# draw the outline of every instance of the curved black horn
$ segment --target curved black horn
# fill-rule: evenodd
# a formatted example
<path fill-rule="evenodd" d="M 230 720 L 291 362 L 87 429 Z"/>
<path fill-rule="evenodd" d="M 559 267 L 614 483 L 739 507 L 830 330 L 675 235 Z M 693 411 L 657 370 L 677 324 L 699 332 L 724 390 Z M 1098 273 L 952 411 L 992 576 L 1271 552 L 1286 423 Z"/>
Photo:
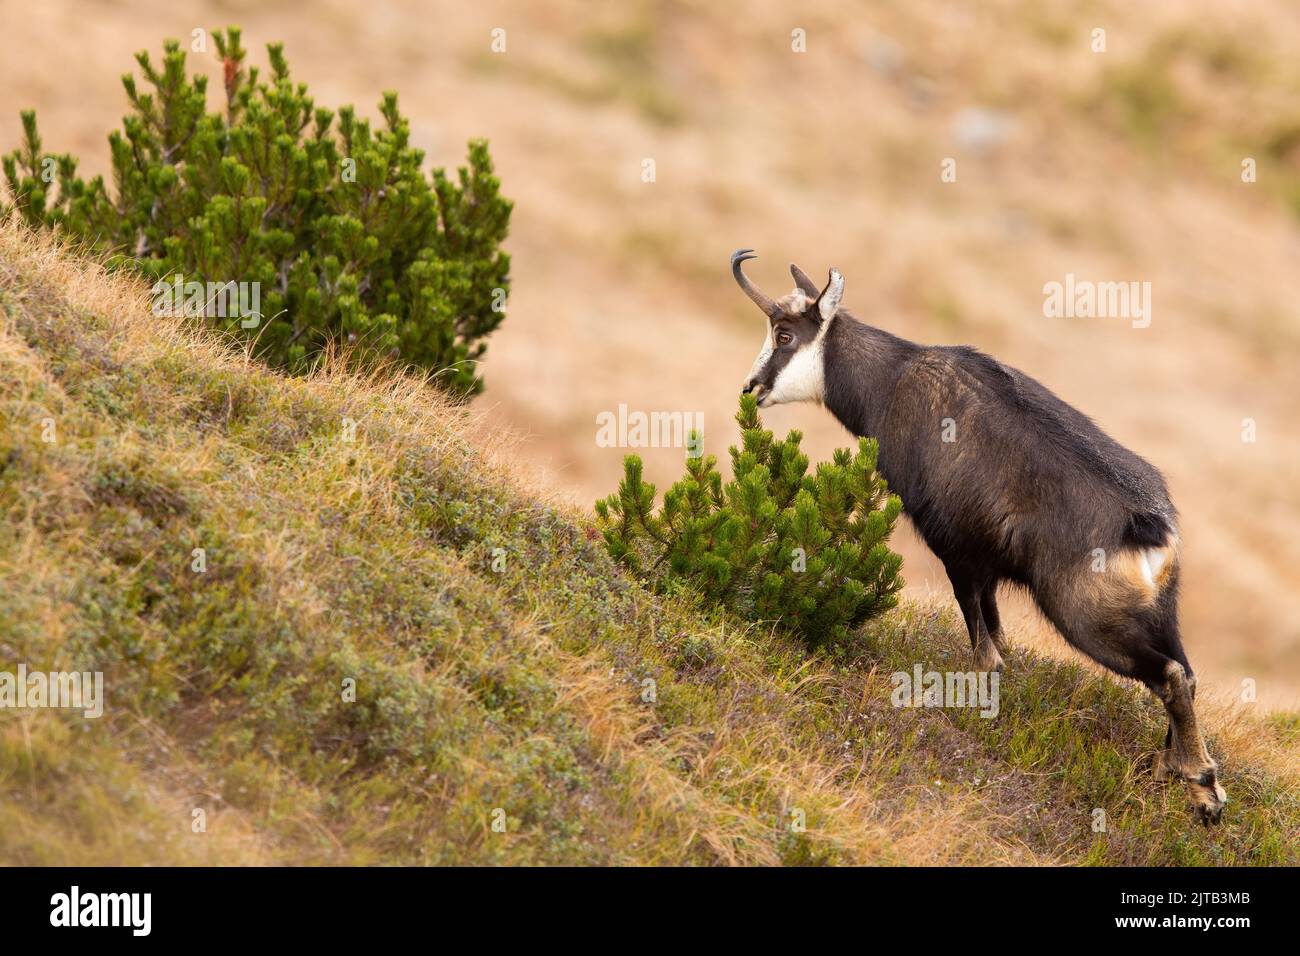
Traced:
<path fill-rule="evenodd" d="M 795 264 L 791 262 L 790 267 L 791 274 L 798 288 L 806 294 L 811 299 L 815 300 L 820 296 L 821 291 L 814 281 Z"/>
<path fill-rule="evenodd" d="M 731 261 L 733 276 L 740 287 L 763 312 L 770 318 L 775 318 L 782 314 L 782 310 L 775 301 L 757 289 L 744 274 L 741 267 L 743 262 L 757 257 L 752 249 L 740 249 L 732 254 Z"/>

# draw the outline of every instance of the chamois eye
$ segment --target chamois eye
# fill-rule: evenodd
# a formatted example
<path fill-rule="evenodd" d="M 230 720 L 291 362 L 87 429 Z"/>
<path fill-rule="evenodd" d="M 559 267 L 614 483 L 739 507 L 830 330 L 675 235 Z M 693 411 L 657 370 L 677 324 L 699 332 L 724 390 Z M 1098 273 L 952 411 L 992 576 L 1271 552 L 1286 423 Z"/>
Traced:
<path fill-rule="evenodd" d="M 776 341 L 779 346 L 784 346 L 788 345 L 793 341 L 793 337 L 791 333 L 782 331 L 777 333 L 776 337 Z"/>

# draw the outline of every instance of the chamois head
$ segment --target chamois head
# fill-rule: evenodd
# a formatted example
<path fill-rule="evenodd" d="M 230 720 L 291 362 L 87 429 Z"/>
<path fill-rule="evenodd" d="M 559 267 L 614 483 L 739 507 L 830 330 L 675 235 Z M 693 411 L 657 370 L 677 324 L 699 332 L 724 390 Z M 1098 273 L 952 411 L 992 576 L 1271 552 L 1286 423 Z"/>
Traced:
<path fill-rule="evenodd" d="M 779 300 L 773 300 L 754 286 L 741 270 L 742 263 L 757 256 L 750 249 L 741 249 L 731 255 L 732 273 L 741 288 L 759 307 L 770 320 L 766 339 L 742 387 L 743 393 L 758 392 L 759 406 L 801 401 L 822 401 L 824 393 L 824 346 L 827 334 L 841 302 L 844 286 L 843 276 L 832 267 L 826 286 L 821 291 L 803 271 L 793 264 L 789 267 L 796 284 L 796 289 Z"/>

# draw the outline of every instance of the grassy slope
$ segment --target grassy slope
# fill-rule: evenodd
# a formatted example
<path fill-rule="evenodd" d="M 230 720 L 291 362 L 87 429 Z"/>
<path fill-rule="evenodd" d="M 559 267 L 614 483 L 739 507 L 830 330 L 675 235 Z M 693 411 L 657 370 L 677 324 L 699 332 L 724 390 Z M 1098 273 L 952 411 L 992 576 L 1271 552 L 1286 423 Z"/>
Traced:
<path fill-rule="evenodd" d="M 310 380 L 283 380 L 169 321 L 148 318 L 142 291 L 9 226 L 0 229 L 0 670 L 77 666 L 105 671 L 109 706 L 99 722 L 55 712 L 0 712 L 0 863 L 326 862 L 497 863 L 1227 863 L 1300 861 L 1296 722 L 1219 708 L 1209 718 L 1211 748 L 1221 757 L 1232 802 L 1225 827 L 1210 835 L 1192 825 L 1184 789 L 1155 785 L 1145 767 L 1164 725 L 1147 695 L 1074 666 L 1012 653 L 999 718 L 891 708 L 889 672 L 913 666 L 966 669 L 966 637 L 949 610 L 911 604 L 865 632 L 848 659 L 810 657 L 795 643 L 645 592 L 614 569 L 578 515 L 548 505 L 512 478 L 511 449 L 475 438 L 474 422 L 411 380 L 364 380 L 335 371 Z M 1108 812 L 1108 833 L 1093 833 L 1094 807 Z M 191 571 L 193 549 L 206 549 L 207 572 Z M 206 810 L 207 832 L 191 832 L 194 809 Z M 42 420 L 54 419 L 58 441 L 42 442 Z M 491 829 L 494 808 L 506 811 L 507 833 Z M 356 702 L 342 701 L 344 679 L 356 679 Z M 793 810 L 804 812 L 806 833 L 789 829 Z M 642 702 L 645 680 L 655 681 L 657 702 Z M 505 570 L 493 571 L 493 548 L 504 548 Z"/>

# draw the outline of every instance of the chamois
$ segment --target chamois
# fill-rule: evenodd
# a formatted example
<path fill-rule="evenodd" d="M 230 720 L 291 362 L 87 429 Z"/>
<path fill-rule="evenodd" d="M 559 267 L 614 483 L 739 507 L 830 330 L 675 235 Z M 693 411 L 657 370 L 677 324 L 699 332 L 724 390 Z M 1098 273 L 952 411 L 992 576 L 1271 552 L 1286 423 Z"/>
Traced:
<path fill-rule="evenodd" d="M 1165 704 L 1170 724 L 1154 768 L 1158 780 L 1178 776 L 1188 783 L 1197 815 L 1206 826 L 1220 821 L 1227 798 L 1199 732 L 1193 705 L 1196 681 L 1180 641 L 1177 617 L 1179 542 L 1175 511 L 1159 470 L 1106 435 L 1095 423 L 1031 377 L 969 346 L 924 346 L 864 324 L 840 307 L 845 278 L 834 268 L 822 289 L 795 265 L 789 267 L 797 288 L 779 301 L 766 296 L 743 274 L 742 263 L 756 256 L 746 248 L 731 256 L 733 278 L 769 319 L 766 341 L 741 389 L 758 396 L 760 406 L 799 401 L 822 403 L 851 433 L 878 441 L 878 466 L 926 544 L 943 563 L 964 618 L 978 670 L 1000 669 L 1005 645 L 995 596 L 1000 582 L 1023 586 L 1069 644 L 1114 672 L 1142 682 Z"/>

